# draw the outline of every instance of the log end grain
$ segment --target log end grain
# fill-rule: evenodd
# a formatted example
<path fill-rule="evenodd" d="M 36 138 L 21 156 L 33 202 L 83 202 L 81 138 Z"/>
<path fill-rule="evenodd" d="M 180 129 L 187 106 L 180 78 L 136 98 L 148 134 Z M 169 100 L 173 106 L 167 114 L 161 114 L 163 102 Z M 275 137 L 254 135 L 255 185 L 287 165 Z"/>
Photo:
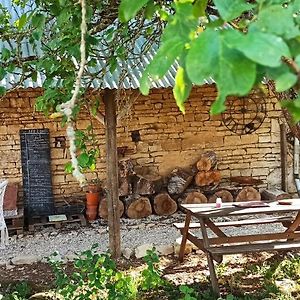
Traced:
<path fill-rule="evenodd" d="M 227 190 L 223 189 L 218 191 L 211 196 L 209 198 L 209 203 L 215 203 L 217 198 L 221 198 L 222 200 L 222 202 L 233 202 L 233 195 Z"/>
<path fill-rule="evenodd" d="M 182 202 L 184 204 L 197 204 L 206 203 L 208 202 L 207 197 L 202 193 L 198 192 L 194 191 L 196 192 L 191 192 L 187 194 L 185 198 Z"/>
<path fill-rule="evenodd" d="M 176 201 L 170 197 L 170 195 L 166 193 L 162 193 L 157 195 L 156 195 L 154 199 L 153 206 L 154 210 L 157 215 L 171 215 L 176 212 L 178 207 Z"/>
<path fill-rule="evenodd" d="M 146 217 L 147 217 L 152 214 L 152 207 L 149 198 L 140 196 L 137 197 L 133 198 L 132 198 L 126 201 L 126 214 L 128 218 L 135 219 L 140 219 Z"/>
<path fill-rule="evenodd" d="M 105 220 L 108 220 L 108 209 L 107 200 L 108 199 L 104 198 L 100 200 L 98 211 L 99 216 Z M 120 200 L 119 199 L 118 204 L 120 218 L 123 214 L 124 212 L 124 205 L 122 201 Z"/>
<path fill-rule="evenodd" d="M 238 194 L 236 198 L 236 202 L 249 201 L 260 201 L 261 199 L 261 194 L 254 188 L 250 186 L 246 186 L 248 187 L 244 187 Z"/>

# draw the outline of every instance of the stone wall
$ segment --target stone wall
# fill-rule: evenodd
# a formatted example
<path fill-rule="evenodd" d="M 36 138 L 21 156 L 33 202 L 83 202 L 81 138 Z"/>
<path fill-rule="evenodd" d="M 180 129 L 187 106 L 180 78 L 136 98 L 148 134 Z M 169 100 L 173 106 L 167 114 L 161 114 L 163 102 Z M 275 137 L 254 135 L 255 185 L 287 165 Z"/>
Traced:
<path fill-rule="evenodd" d="M 228 130 L 223 124 L 220 116 L 209 116 L 209 107 L 217 95 L 214 85 L 206 85 L 202 87 L 193 89 L 184 116 L 178 109 L 173 98 L 171 89 L 153 90 L 151 94 L 147 97 L 140 96 L 134 103 L 131 111 L 118 125 L 118 146 L 127 148 L 124 157 L 131 157 L 134 161 L 137 171 L 144 174 L 149 173 L 158 173 L 166 176 L 174 167 L 188 167 L 196 161 L 204 150 L 213 150 L 217 152 L 220 162 L 218 167 L 221 171 L 223 178 L 240 175 L 251 175 L 261 179 L 269 186 L 280 185 L 280 143 L 279 124 L 281 115 L 280 108 L 275 98 L 271 96 L 267 97 L 257 93 L 253 93 L 248 97 L 265 98 L 267 109 L 267 115 L 261 127 L 252 134 L 239 136 Z M 40 113 L 34 111 L 34 99 L 43 92 L 39 89 L 28 89 L 11 92 L 0 103 L 0 176 L 14 182 L 22 183 L 19 130 L 23 128 L 49 128 L 51 139 L 51 150 L 54 194 L 57 199 L 71 195 L 84 195 L 82 191 L 71 175 L 64 173 L 64 166 L 68 161 L 68 149 L 63 147 L 60 143 L 55 143 L 57 137 L 65 137 L 65 130 L 61 126 L 59 121 L 54 121 L 45 117 Z M 98 122 L 93 122 L 101 151 L 101 157 L 96 168 L 100 178 L 105 178 L 105 154 L 104 127 Z M 83 112 L 77 124 L 78 129 L 85 129 L 90 122 L 91 116 Z M 133 142 L 133 136 L 138 136 L 140 141 Z M 89 179 L 95 174 L 88 174 Z"/>

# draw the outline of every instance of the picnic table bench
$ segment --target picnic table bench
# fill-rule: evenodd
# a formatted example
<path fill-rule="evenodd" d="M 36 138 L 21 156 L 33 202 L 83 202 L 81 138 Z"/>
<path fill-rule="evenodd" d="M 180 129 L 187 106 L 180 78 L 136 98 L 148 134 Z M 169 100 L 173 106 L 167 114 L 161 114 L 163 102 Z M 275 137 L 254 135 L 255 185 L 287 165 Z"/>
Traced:
<path fill-rule="evenodd" d="M 184 204 L 180 206 L 186 215 L 184 223 L 174 223 L 174 226 L 179 229 L 182 235 L 182 240 L 179 255 L 179 261 L 183 261 L 185 247 L 188 240 L 206 253 L 207 257 L 212 287 L 215 294 L 219 296 L 220 292 L 215 270 L 214 261 L 221 262 L 223 255 L 253 252 L 270 251 L 288 251 L 296 249 L 300 249 L 300 199 L 284 200 L 290 205 L 282 205 L 275 201 L 264 203 L 257 203 L 257 206 L 243 202 L 225 203 L 220 208 L 216 208 L 215 204 Z M 273 223 L 281 223 L 288 227 L 281 232 L 269 233 L 261 231 L 263 233 L 247 234 L 241 234 L 228 235 L 221 229 L 228 227 L 241 227 L 253 225 L 257 225 L 261 226 Z M 250 219 L 238 220 L 229 220 L 229 218 L 221 222 L 215 222 L 215 217 L 230 217 L 233 216 L 246 216 Z M 202 236 L 201 239 L 190 231 L 200 228 Z M 277 215 L 294 212 L 297 216 L 279 216 Z M 214 237 L 209 237 L 206 229 L 210 229 L 214 234 Z M 196 223 L 191 223 L 192 216 L 200 221 Z M 262 214 L 267 215 L 260 218 L 252 218 L 258 214 Z"/>

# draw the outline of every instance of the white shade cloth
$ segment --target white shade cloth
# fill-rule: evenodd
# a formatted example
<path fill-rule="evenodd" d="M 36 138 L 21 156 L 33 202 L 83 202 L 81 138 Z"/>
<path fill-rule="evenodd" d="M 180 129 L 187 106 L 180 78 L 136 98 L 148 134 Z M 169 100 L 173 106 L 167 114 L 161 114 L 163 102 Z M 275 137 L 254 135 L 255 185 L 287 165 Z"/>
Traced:
<path fill-rule="evenodd" d="M 3 207 L 4 197 L 5 192 L 8 182 L 7 180 L 3 180 L 1 181 L 0 182 L 0 248 L 4 248 L 8 243 L 8 232 L 4 217 L 3 211 Z"/>

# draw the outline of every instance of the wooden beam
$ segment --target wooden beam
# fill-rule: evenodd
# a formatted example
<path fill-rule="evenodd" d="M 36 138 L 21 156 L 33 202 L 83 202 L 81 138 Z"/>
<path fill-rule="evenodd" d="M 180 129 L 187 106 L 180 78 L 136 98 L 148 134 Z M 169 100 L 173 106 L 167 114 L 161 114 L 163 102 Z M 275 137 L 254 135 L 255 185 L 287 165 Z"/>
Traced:
<path fill-rule="evenodd" d="M 109 240 L 109 244 L 111 253 L 114 258 L 119 258 L 121 254 L 120 229 L 120 219 L 118 207 L 118 202 L 119 198 L 118 191 L 118 168 L 117 145 L 117 140 L 116 127 L 117 123 L 116 116 L 116 104 L 115 93 L 113 90 L 105 89 L 104 92 L 103 98 L 105 106 L 105 116 L 106 148 L 107 182 L 107 186 L 108 192 L 107 196 L 108 210 Z"/>
<path fill-rule="evenodd" d="M 286 126 L 283 122 L 281 125 L 280 123 L 280 138 L 281 158 L 281 189 L 286 192 L 288 192 L 287 177 L 288 176 L 287 171 L 287 145 L 286 130 Z"/>

